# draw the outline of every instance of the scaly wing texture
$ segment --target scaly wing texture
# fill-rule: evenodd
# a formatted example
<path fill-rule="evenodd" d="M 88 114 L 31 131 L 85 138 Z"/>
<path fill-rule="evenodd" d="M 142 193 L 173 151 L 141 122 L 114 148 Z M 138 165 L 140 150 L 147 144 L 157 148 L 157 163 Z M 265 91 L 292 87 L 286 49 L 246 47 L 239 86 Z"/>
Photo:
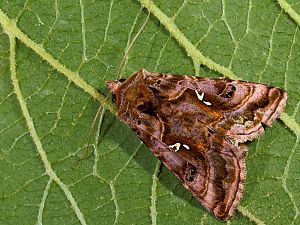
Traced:
<path fill-rule="evenodd" d="M 116 79 L 119 65 L 127 52 L 123 71 L 120 76 L 126 78 L 140 67 L 145 67 L 150 71 L 155 71 L 211 77 L 225 76 L 235 80 L 235 75 L 243 79 L 270 84 L 284 88 L 289 93 L 289 100 L 281 121 L 275 123 L 273 129 L 266 129 L 266 135 L 248 145 L 246 191 L 237 213 L 231 224 L 283 224 L 300 224 L 299 166 L 300 152 L 300 103 L 299 80 L 300 66 L 299 60 L 300 44 L 299 21 L 293 20 L 294 16 L 300 15 L 299 1 L 171 1 L 154 0 L 126 1 L 76 1 L 43 1 L 0 1 L 1 32 L 0 37 L 0 170 L 1 210 L 0 224 L 56 224 L 58 220 L 63 224 L 92 224 L 96 221 L 108 224 L 224 224 L 208 214 L 205 209 L 197 204 L 165 167 L 159 172 L 158 162 L 132 132 L 110 112 L 112 104 L 100 97 L 99 91 L 107 93 L 104 81 Z M 90 158 L 77 162 L 85 152 L 90 126 L 100 104 L 105 107 L 91 137 Z M 139 37 L 134 38 L 147 17 L 148 9 L 152 13 Z M 133 39 L 132 48 L 128 51 L 127 47 Z M 18 82 L 20 87 L 13 87 Z M 25 116 L 24 106 L 28 112 Z"/>
<path fill-rule="evenodd" d="M 205 147 L 205 152 L 201 149 L 189 146 L 181 143 L 187 143 L 183 140 L 179 139 L 175 142 L 181 144 L 176 149 L 167 145 L 163 141 L 159 140 L 143 129 L 136 130 L 139 137 L 164 164 L 175 175 L 200 203 L 218 218 L 225 220 L 231 217 L 242 195 L 245 175 L 245 166 L 244 155 L 240 152 L 247 152 L 244 146 L 238 147 L 233 145 L 217 135 L 212 134 L 207 137 L 208 143 L 202 143 Z"/>
<path fill-rule="evenodd" d="M 263 129 L 262 123 L 269 125 L 278 116 L 286 101 L 287 95 L 280 89 L 261 84 L 239 81 L 190 77 L 167 74 L 150 73 L 142 69 L 123 83 L 119 81 L 108 82 L 109 89 L 116 97 L 119 113 L 119 117 L 123 120 L 137 133 L 139 137 L 166 166 L 182 181 L 184 185 L 201 203 L 205 207 L 217 217 L 226 220 L 231 216 L 242 195 L 245 172 L 245 157 L 246 149 L 244 145 L 237 146 L 233 143 L 250 140 L 262 133 Z"/>
<path fill-rule="evenodd" d="M 206 114 L 214 114 L 217 119 L 208 125 L 217 131 L 230 137 L 239 142 L 243 142 L 254 139 L 264 131 L 263 125 L 271 125 L 273 121 L 277 118 L 282 111 L 287 101 L 287 93 L 278 88 L 258 83 L 224 79 L 199 78 L 197 77 L 153 73 L 152 75 L 146 72 L 145 79 L 149 79 L 153 82 L 160 81 L 160 92 L 167 93 L 167 99 L 173 98 L 170 89 L 175 90 L 179 88 L 183 90 L 195 90 L 194 98 L 196 97 L 203 103 L 201 107 Z"/>

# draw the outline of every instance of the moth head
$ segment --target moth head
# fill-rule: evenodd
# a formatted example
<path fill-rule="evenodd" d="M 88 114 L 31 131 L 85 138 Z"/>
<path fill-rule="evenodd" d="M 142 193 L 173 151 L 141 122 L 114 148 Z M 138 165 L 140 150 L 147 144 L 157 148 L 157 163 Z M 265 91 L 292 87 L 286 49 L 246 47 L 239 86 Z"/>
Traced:
<path fill-rule="evenodd" d="M 118 80 L 106 81 L 106 84 L 111 94 L 115 95 L 117 91 L 121 85 L 126 79 L 120 79 Z"/>

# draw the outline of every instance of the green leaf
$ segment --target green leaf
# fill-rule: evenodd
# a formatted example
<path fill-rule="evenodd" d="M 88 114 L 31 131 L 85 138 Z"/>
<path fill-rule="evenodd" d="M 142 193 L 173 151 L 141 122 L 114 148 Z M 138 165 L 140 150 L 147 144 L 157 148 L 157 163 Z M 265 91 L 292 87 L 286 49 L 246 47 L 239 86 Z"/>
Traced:
<path fill-rule="evenodd" d="M 166 1 L 159 0 L 121 1 L 43 1 L 0 1 L 0 147 L 0 224 L 223 224 L 210 214 L 187 192 L 176 178 L 164 167 L 160 172 L 160 163 L 138 139 L 132 131 L 115 117 L 115 107 L 98 92 L 108 94 L 104 81 L 116 78 L 121 61 L 125 57 L 124 71 L 120 75 L 125 78 L 142 67 L 150 71 L 155 71 L 213 77 L 226 76 L 282 87 L 289 93 L 289 102 L 282 117 L 258 139 L 248 144 L 247 173 L 244 196 L 230 224 L 299 224 L 300 198 L 299 192 L 300 130 L 299 56 L 300 48 L 300 33 L 299 29 L 300 5 L 297 1 L 229 1 L 186 0 Z M 88 133 L 99 106 L 103 106 L 91 137 L 89 157 L 83 158 L 88 139 Z M 146 19 L 146 25 L 134 41 L 126 57 L 126 50 Z M 151 13 L 147 21 L 148 9 Z"/>

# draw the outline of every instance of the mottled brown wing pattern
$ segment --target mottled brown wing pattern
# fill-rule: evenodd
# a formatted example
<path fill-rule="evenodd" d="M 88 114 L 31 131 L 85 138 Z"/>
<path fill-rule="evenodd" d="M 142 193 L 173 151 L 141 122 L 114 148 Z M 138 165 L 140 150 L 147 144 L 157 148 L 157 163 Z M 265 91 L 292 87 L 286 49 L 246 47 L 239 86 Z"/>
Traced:
<path fill-rule="evenodd" d="M 222 79 L 201 78 L 168 74 L 150 73 L 142 69 L 124 81 L 111 81 L 107 83 L 110 92 L 115 96 L 118 109 L 118 116 L 134 130 L 140 138 L 162 162 L 166 165 L 203 206 L 213 213 L 216 217 L 225 220 L 231 217 L 242 195 L 245 176 L 245 161 L 246 149 L 245 145 L 237 143 L 253 139 L 264 132 L 263 124 L 270 125 L 283 109 L 288 95 L 280 89 L 261 84 L 242 81 L 234 81 Z"/>

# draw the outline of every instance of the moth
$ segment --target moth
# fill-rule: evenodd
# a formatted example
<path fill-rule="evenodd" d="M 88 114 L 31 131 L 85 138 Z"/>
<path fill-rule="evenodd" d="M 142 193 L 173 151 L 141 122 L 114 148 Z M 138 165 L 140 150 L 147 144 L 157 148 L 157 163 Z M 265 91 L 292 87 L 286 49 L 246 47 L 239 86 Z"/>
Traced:
<path fill-rule="evenodd" d="M 278 88 L 258 83 L 235 80 L 206 78 L 147 72 L 144 68 L 125 79 L 107 81 L 107 87 L 114 97 L 118 110 L 118 117 L 126 123 L 151 150 L 156 157 L 175 175 L 200 203 L 216 217 L 223 220 L 228 220 L 232 215 L 243 194 L 246 171 L 245 160 L 247 149 L 243 143 L 254 139 L 263 133 L 265 125 L 270 126 L 275 119 L 280 115 L 287 101 L 287 93 Z"/>

